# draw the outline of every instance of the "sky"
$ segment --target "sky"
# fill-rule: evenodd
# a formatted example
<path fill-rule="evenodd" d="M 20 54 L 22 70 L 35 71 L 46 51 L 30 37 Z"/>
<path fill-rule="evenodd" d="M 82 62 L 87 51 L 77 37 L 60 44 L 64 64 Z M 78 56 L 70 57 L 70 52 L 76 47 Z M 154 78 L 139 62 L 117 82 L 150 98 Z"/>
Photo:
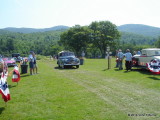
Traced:
<path fill-rule="evenodd" d="M 107 20 L 118 26 L 125 24 L 142 24 L 151 26 L 158 27 L 160 28 L 160 0 L 0 0 L 0 28 L 13 27 L 22 28 L 20 27 L 33 28 L 49 28 L 54 26 L 63 25 L 71 27 L 77 25 L 86 26 L 84 25 L 89 25 L 94 21 L 105 21 Z"/>

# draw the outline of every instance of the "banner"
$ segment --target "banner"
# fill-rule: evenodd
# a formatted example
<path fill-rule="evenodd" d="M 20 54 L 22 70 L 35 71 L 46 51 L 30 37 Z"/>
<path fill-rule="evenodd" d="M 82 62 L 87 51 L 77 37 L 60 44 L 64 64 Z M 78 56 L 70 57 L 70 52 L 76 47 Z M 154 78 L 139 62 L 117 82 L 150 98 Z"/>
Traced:
<path fill-rule="evenodd" d="M 150 63 L 146 63 L 148 69 L 154 74 L 160 74 L 160 60 L 156 59 L 153 59 L 153 61 L 152 59 Z"/>
<path fill-rule="evenodd" d="M 15 66 L 13 71 L 12 82 L 19 82 L 20 78 L 20 75 L 18 66 Z"/>
<path fill-rule="evenodd" d="M 8 100 L 10 100 L 10 95 L 8 86 L 7 82 L 6 78 L 7 80 L 7 74 L 4 74 L 2 71 L 1 75 L 0 84 L 0 94 L 2 94 L 2 97 L 6 103 Z"/>

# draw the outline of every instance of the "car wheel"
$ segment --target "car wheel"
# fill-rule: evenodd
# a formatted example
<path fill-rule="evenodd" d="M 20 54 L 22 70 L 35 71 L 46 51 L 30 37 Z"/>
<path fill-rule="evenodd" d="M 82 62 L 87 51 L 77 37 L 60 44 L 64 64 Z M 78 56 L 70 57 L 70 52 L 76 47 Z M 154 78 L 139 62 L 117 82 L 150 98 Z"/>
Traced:
<path fill-rule="evenodd" d="M 79 68 L 79 65 L 76 65 L 76 68 Z"/>

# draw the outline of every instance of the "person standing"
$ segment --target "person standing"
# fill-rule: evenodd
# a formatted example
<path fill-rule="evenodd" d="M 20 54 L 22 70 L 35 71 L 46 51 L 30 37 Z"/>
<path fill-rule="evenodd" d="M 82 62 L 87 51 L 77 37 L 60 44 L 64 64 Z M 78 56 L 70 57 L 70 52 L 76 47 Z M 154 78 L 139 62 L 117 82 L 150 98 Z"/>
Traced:
<path fill-rule="evenodd" d="M 118 68 L 119 67 L 118 60 L 118 50 L 116 50 L 116 56 L 115 54 L 116 62 L 116 67 L 114 68 Z"/>
<path fill-rule="evenodd" d="M 126 59 L 125 63 L 126 62 L 125 64 L 127 72 L 129 70 L 131 70 L 132 66 L 132 54 L 131 54 L 129 49 L 127 49 L 125 55 Z"/>
<path fill-rule="evenodd" d="M 123 54 L 121 49 L 120 48 L 117 55 L 118 61 L 119 70 L 122 70 L 123 69 L 122 65 L 123 67 L 123 62 L 124 54 Z"/>
<path fill-rule="evenodd" d="M 33 55 L 33 51 L 30 51 L 30 54 L 28 58 L 30 70 L 30 75 L 33 75 L 34 62 Z"/>
<path fill-rule="evenodd" d="M 33 52 L 32 56 L 33 54 L 33 61 L 34 59 L 33 66 L 33 72 L 37 74 L 38 74 L 37 71 L 38 70 L 37 65 L 36 56 L 34 52 Z"/>

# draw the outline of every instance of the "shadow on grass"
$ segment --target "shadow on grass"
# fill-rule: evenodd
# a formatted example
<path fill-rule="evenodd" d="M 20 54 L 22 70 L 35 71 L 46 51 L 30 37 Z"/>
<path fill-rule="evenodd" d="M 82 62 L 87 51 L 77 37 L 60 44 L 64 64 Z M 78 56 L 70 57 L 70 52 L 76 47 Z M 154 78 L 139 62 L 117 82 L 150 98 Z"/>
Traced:
<path fill-rule="evenodd" d="M 158 78 L 154 76 L 155 77 L 147 77 L 154 80 L 160 80 L 160 78 Z"/>
<path fill-rule="evenodd" d="M 73 70 L 78 68 L 74 67 L 70 67 L 68 66 L 64 68 L 65 69 L 58 67 L 54 67 L 54 69 L 63 70 Z"/>
<path fill-rule="evenodd" d="M 9 89 L 12 88 L 16 87 L 18 85 L 8 85 Z"/>
<path fill-rule="evenodd" d="M 105 70 L 101 70 L 104 71 L 111 70 L 109 69 L 103 69 Z"/>
<path fill-rule="evenodd" d="M 133 72 L 140 72 L 141 74 L 152 75 L 153 75 L 149 70 L 145 69 L 132 69 Z"/>
<path fill-rule="evenodd" d="M 31 75 L 28 74 L 21 74 L 21 77 L 27 77 Z"/>
<path fill-rule="evenodd" d="M 154 75 L 148 70 L 146 69 L 135 69 L 135 68 L 131 70 L 126 71 L 128 70 L 122 69 L 124 70 L 114 69 L 116 71 L 124 71 L 124 73 L 134 72 L 138 72 L 142 74 L 150 75 Z M 104 70 L 103 69 L 103 71 L 104 71 Z"/>
<path fill-rule="evenodd" d="M 2 114 L 2 112 L 6 109 L 4 107 L 0 107 L 0 114 Z"/>

